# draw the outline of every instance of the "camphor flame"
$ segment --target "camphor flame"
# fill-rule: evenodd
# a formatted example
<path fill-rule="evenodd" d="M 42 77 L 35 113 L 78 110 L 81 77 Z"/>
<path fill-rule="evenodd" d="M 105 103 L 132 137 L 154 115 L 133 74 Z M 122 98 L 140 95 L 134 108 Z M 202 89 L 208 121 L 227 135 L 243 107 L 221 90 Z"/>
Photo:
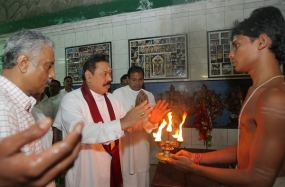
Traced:
<path fill-rule="evenodd" d="M 168 118 L 168 125 L 166 131 L 168 132 L 172 132 L 172 112 L 170 112 L 167 114 Z"/>
<path fill-rule="evenodd" d="M 155 138 L 155 142 L 160 142 L 161 140 L 162 130 L 166 125 L 167 124 L 165 120 L 163 120 L 163 121 L 160 125 L 158 129 L 157 133 L 153 133 L 153 137 Z"/>
<path fill-rule="evenodd" d="M 183 142 L 182 131 L 182 126 L 184 123 L 187 116 L 187 114 L 185 111 L 182 116 L 182 121 L 179 126 L 179 130 L 176 130 L 175 135 L 173 135 L 173 138 L 177 139 L 177 141 L 182 142 Z M 155 138 L 155 142 L 160 142 L 161 140 L 162 133 L 162 129 L 167 125 L 167 123 L 164 119 L 163 121 L 160 125 L 158 129 L 157 133 L 153 133 L 153 137 Z M 172 112 L 170 112 L 166 115 L 168 115 L 168 119 L 169 121 L 166 131 L 168 132 L 172 132 Z"/>
<path fill-rule="evenodd" d="M 183 142 L 182 131 L 182 126 L 184 123 L 187 116 L 187 114 L 188 113 L 184 112 L 182 117 L 182 121 L 179 126 L 179 131 L 178 135 L 176 134 L 172 136 L 175 138 L 177 138 L 177 141 L 182 142 Z"/>
<path fill-rule="evenodd" d="M 178 128 L 177 130 L 176 130 L 174 135 L 173 136 L 172 134 L 173 138 L 178 138 L 179 132 Z"/>

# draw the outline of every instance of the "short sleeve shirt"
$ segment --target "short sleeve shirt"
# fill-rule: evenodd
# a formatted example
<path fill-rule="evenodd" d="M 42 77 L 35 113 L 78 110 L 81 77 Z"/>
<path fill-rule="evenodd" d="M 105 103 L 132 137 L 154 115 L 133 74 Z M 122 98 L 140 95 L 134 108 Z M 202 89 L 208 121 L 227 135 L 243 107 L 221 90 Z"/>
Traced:
<path fill-rule="evenodd" d="M 0 141 L 5 138 L 17 133 L 25 130 L 35 123 L 35 121 L 31 113 L 31 108 L 35 105 L 36 101 L 33 97 L 28 96 L 14 84 L 3 76 L 0 76 Z M 37 154 L 43 150 L 41 141 L 42 140 L 38 139 L 22 147 L 21 150 L 27 155 Z"/>

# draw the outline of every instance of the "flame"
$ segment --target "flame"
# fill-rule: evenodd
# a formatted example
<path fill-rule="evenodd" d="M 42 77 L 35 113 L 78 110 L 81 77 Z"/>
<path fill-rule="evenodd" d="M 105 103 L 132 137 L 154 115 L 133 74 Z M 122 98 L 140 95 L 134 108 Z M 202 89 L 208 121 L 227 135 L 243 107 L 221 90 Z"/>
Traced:
<path fill-rule="evenodd" d="M 182 142 L 183 142 L 182 131 L 182 126 L 184 123 L 187 116 L 187 114 L 188 113 L 184 112 L 182 117 L 182 121 L 179 126 L 179 132 L 178 136 L 177 141 Z"/>
<path fill-rule="evenodd" d="M 153 137 L 155 138 L 155 142 L 160 142 L 161 140 L 162 129 L 167 125 L 165 124 L 167 124 L 165 120 L 163 120 L 163 121 L 160 125 L 158 129 L 157 133 L 153 133 Z"/>
<path fill-rule="evenodd" d="M 176 130 L 174 135 L 172 135 L 174 139 L 175 137 L 177 139 L 179 134 L 179 130 Z"/>
<path fill-rule="evenodd" d="M 179 130 L 176 130 L 175 135 L 173 135 L 173 139 L 174 138 L 178 140 L 176 141 L 183 142 L 182 131 L 182 126 L 184 123 L 187 116 L 187 114 L 185 111 L 182 116 L 182 121 L 179 126 Z M 163 121 L 160 125 L 158 129 L 157 133 L 153 133 L 153 137 L 155 138 L 155 142 L 160 142 L 161 140 L 162 130 L 167 124 L 167 123 L 164 119 Z M 166 130 L 168 132 L 172 132 L 172 112 L 170 112 L 166 115 L 168 115 L 169 122 Z"/>
<path fill-rule="evenodd" d="M 170 112 L 166 115 L 168 116 L 168 123 L 169 121 L 166 131 L 168 132 L 172 132 L 172 112 Z"/>

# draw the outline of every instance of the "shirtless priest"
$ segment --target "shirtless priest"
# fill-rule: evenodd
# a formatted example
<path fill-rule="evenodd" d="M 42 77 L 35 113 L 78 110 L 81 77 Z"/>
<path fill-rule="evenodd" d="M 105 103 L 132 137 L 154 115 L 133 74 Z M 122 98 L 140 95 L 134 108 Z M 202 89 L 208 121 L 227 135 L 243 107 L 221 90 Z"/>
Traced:
<path fill-rule="evenodd" d="M 279 9 L 272 7 L 263 7 L 253 11 L 248 19 L 236 24 L 232 32 L 232 40 L 233 48 L 229 56 L 237 72 L 246 72 L 251 76 L 253 83 L 249 90 L 240 112 L 239 123 L 238 145 L 213 152 L 208 153 L 196 154 L 185 151 L 181 151 L 172 156 L 168 163 L 184 169 L 197 175 L 206 177 L 227 186 L 247 186 L 270 187 L 285 186 L 285 165 L 284 161 L 285 155 L 285 89 L 284 78 L 279 66 L 281 61 L 285 60 L 285 21 Z M 236 169 L 222 169 L 203 166 L 203 164 L 224 163 L 233 163 L 238 162 Z"/>

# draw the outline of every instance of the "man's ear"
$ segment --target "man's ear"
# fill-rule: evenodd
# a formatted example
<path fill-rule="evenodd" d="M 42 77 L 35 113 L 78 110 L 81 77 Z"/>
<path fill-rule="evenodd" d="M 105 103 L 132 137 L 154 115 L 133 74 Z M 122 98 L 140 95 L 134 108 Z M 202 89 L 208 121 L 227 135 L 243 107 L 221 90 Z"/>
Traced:
<path fill-rule="evenodd" d="M 17 59 L 17 65 L 19 69 L 22 73 L 26 73 L 29 65 L 29 58 L 25 55 L 19 55 Z"/>
<path fill-rule="evenodd" d="M 91 79 L 92 75 L 90 71 L 88 70 L 86 70 L 84 74 L 86 79 L 86 82 L 89 83 L 91 82 Z"/>
<path fill-rule="evenodd" d="M 260 50 L 267 47 L 269 48 L 271 44 L 271 39 L 265 34 L 260 34 L 260 36 L 258 38 L 258 49 Z"/>

